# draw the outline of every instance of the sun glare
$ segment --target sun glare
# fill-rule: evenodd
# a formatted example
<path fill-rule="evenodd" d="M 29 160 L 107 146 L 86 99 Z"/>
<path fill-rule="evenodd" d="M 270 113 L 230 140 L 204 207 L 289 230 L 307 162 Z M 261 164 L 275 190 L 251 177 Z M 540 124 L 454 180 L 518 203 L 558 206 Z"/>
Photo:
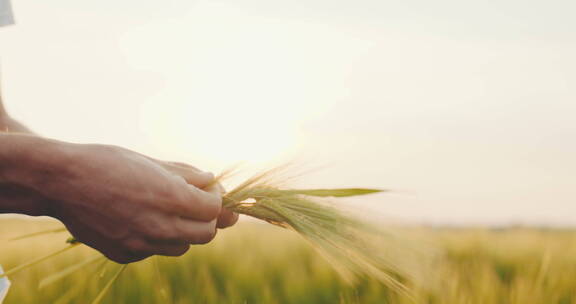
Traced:
<path fill-rule="evenodd" d="M 292 116 L 276 109 L 262 108 L 255 114 L 253 108 L 259 108 L 257 102 L 245 103 L 241 105 L 220 104 L 215 102 L 201 105 L 183 102 L 179 104 L 171 104 L 169 108 L 160 103 L 149 103 L 142 108 L 141 122 L 142 126 L 147 126 L 145 132 L 150 142 L 160 154 L 183 155 L 195 159 L 228 166 L 240 162 L 262 163 L 276 160 L 290 154 L 298 147 L 298 123 Z"/>

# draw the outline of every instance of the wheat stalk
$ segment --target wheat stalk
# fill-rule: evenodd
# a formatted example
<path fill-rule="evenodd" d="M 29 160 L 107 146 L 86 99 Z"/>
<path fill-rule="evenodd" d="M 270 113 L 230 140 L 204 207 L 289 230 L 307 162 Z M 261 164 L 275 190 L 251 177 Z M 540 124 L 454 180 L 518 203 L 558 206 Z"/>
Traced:
<path fill-rule="evenodd" d="M 318 198 L 336 198 L 357 196 L 382 192 L 385 190 L 358 188 L 330 189 L 284 189 L 277 186 L 278 170 L 271 170 L 253 176 L 223 196 L 223 206 L 231 211 L 258 219 L 297 232 L 322 254 L 348 282 L 353 282 L 360 278 L 368 278 L 375 279 L 396 291 L 410 295 L 409 288 L 404 284 L 414 278 L 410 268 L 406 267 L 402 257 L 387 255 L 385 251 L 398 248 L 382 248 L 374 240 L 386 234 L 374 226 L 358 220 L 353 216 Z M 70 245 L 64 249 L 16 267 L 8 271 L 0 277 L 13 274 L 57 255 L 79 244 L 73 237 L 66 240 Z M 46 278 L 41 282 L 42 286 L 52 283 L 79 269 L 74 265 Z M 121 267 L 100 292 L 93 303 L 98 303 L 125 268 Z M 19 237 L 13 240 L 18 240 L 50 233 L 66 231 L 64 228 L 60 228 Z M 226 172 L 215 179 L 214 183 L 224 180 L 231 172 Z M 91 264 L 99 259 L 92 258 L 81 265 Z"/>
<path fill-rule="evenodd" d="M 370 245 L 367 241 L 370 237 L 379 234 L 379 229 L 359 220 L 328 203 L 314 199 L 316 197 L 324 198 L 329 197 L 348 197 L 378 193 L 386 190 L 376 189 L 354 188 L 334 189 L 281 189 L 274 186 L 277 170 L 271 170 L 255 176 L 223 196 L 224 207 L 241 214 L 247 215 L 296 232 L 303 237 L 327 259 L 344 278 L 351 283 L 360 278 L 371 278 L 376 279 L 393 289 L 409 295 L 409 290 L 402 281 L 410 279 L 411 274 L 397 264 L 395 260 L 388 260 L 379 247 Z"/>

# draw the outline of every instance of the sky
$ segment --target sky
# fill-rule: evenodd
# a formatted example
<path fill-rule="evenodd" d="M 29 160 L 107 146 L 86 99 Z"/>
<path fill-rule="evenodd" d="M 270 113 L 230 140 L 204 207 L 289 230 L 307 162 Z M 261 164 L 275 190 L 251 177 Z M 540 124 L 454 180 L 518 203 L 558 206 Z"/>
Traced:
<path fill-rule="evenodd" d="M 250 168 L 272 166 L 290 161 L 309 171 L 295 184 L 307 187 L 376 187 L 394 190 L 388 194 L 364 198 L 357 202 L 388 218 L 422 224 L 455 225 L 576 225 L 576 22 L 574 1 L 497 1 L 265 0 L 169 0 L 165 1 L 135 0 L 56 0 L 48 1 L 12 0 L 18 25 L 0 29 L 0 52 L 3 92 L 9 111 L 44 136 L 72 142 L 120 145 L 155 157 L 188 162 L 214 172 L 242 162 Z"/>

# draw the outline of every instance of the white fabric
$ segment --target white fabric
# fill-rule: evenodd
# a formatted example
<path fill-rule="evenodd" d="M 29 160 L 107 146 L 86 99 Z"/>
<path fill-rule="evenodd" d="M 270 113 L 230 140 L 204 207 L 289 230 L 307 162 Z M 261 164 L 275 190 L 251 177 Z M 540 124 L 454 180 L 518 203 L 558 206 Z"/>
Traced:
<path fill-rule="evenodd" d="M 2 303 L 7 293 L 10 286 L 10 281 L 5 277 L 1 278 L 0 279 L 0 304 Z M 1 266 L 0 267 L 0 274 L 3 274 L 3 270 Z"/>
<path fill-rule="evenodd" d="M 3 26 L 13 24 L 14 22 L 10 0 L 0 0 L 0 26 Z"/>

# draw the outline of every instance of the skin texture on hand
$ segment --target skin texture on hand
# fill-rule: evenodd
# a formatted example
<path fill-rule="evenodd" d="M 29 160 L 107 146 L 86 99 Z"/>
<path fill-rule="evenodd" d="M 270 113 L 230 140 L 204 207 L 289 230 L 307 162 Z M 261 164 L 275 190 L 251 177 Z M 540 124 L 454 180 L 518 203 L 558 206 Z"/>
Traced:
<path fill-rule="evenodd" d="M 18 212 L 33 215 L 49 215 L 62 221 L 77 240 L 100 251 L 109 258 L 120 263 L 129 263 L 155 255 L 179 256 L 185 253 L 191 244 L 203 244 L 213 240 L 217 230 L 234 224 L 239 216 L 221 207 L 222 187 L 218 184 L 213 184 L 213 175 L 184 164 L 161 161 L 115 146 L 70 144 L 42 139 L 34 136 L 14 135 L 10 138 L 0 134 L 0 143 L 7 143 L 11 140 L 14 148 L 3 151 L 0 146 L 0 212 Z M 9 156 L 20 153 L 18 161 L 14 162 Z"/>

